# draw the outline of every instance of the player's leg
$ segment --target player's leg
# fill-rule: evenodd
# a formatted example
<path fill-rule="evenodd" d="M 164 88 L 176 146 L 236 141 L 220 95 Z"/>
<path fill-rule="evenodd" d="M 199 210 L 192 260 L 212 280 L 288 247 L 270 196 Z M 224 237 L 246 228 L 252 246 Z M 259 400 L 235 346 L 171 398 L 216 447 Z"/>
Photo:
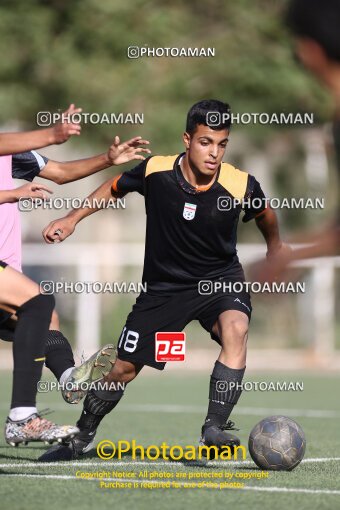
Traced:
<path fill-rule="evenodd" d="M 168 312 L 171 308 L 168 297 L 152 295 L 143 292 L 137 299 L 132 311 L 129 315 L 118 342 L 118 359 L 108 375 L 103 380 L 106 384 L 107 389 L 91 390 L 84 401 L 84 410 L 77 424 L 81 432 L 84 430 L 87 439 L 90 430 L 93 438 L 95 432 L 103 417 L 115 408 L 123 396 L 124 392 L 122 385 L 129 383 L 139 374 L 144 365 L 163 370 L 166 364 L 155 362 L 155 332 L 160 331 L 165 331 L 181 327 L 173 323 L 174 317 Z"/>
<path fill-rule="evenodd" d="M 110 372 L 116 358 L 116 350 L 113 345 L 109 344 L 101 348 L 88 359 L 76 368 L 72 349 L 70 343 L 60 330 L 59 323 L 59 316 L 54 308 L 45 345 L 45 366 L 50 369 L 63 388 L 61 392 L 64 399 L 67 403 L 76 404 L 86 395 L 86 387 L 92 383 L 101 379 Z M 1 312 L 0 319 L 0 338 L 9 341 L 13 341 L 17 323 L 16 308 L 6 306 L 6 312 Z M 32 292 L 36 292 L 37 286 L 29 280 L 32 285 Z"/>
<path fill-rule="evenodd" d="M 219 317 L 213 328 L 216 333 L 220 338 L 222 346 L 218 361 L 236 370 L 245 368 L 247 351 L 247 344 L 249 324 L 248 316 L 243 312 L 236 310 L 225 310 Z"/>
<path fill-rule="evenodd" d="M 6 313 L 2 312 L 4 319 L 1 326 L 1 338 L 13 342 L 15 337 L 20 337 L 13 345 L 14 360 L 14 364 L 21 366 L 20 357 L 25 357 L 25 350 L 21 344 L 20 325 L 18 330 L 21 303 L 22 304 L 37 296 L 42 296 L 38 285 L 22 274 L 7 266 L 7 269 L 3 273 L 0 292 L 0 303 L 8 311 L 13 313 Z M 43 367 L 43 361 L 59 381 L 69 375 L 75 364 L 72 349 L 68 341 L 60 331 L 59 324 L 59 318 L 55 309 L 53 309 L 48 331 L 45 341 L 39 356 L 42 360 L 39 366 Z M 34 348 L 33 340 L 26 346 L 26 349 Z M 10 303 L 12 306 L 3 305 L 4 302 Z M 34 319 L 39 323 L 39 318 Z M 40 339 L 39 335 L 34 340 Z M 51 299 L 47 295 L 46 299 Z M 33 365 L 37 368 L 39 365 Z M 19 355 L 19 363 L 17 360 Z"/>
<path fill-rule="evenodd" d="M 70 343 L 60 330 L 58 313 L 54 310 L 51 321 L 46 343 L 46 359 L 45 364 L 51 371 L 62 386 L 62 395 L 65 401 L 70 404 L 77 404 L 86 395 L 88 386 L 95 382 L 100 380 L 109 373 L 116 360 L 116 350 L 112 343 L 101 348 L 79 366 L 75 368 L 75 363 L 72 349 Z"/>
<path fill-rule="evenodd" d="M 245 371 L 246 361 L 246 354 L 248 331 L 249 320 L 246 314 L 237 310 L 228 310 L 221 313 L 213 328 L 213 332 L 219 337 L 221 344 L 221 349 L 220 354 L 214 366 L 210 381 L 209 404 L 208 413 L 205 422 L 205 426 L 211 424 L 219 426 L 225 424 L 240 396 L 241 392 L 241 385 Z"/>
<path fill-rule="evenodd" d="M 1 263 L 0 304 L 8 305 L 15 307 L 18 320 L 14 333 L 13 342 L 13 354 L 14 364 L 12 397 L 10 413 L 6 423 L 5 435 L 7 443 L 15 445 L 32 440 L 42 440 L 51 441 L 70 437 L 78 431 L 76 427 L 58 427 L 53 423 L 41 418 L 37 413 L 36 404 L 37 384 L 41 376 L 45 355 L 45 342 L 54 306 L 54 297 L 41 294 L 37 285 L 19 272 Z"/>
<path fill-rule="evenodd" d="M 84 404 L 84 410 L 77 424 L 81 432 L 91 430 L 92 434 L 97 428 L 103 417 L 114 409 L 123 396 L 124 392 L 119 385 L 131 382 L 140 372 L 144 365 L 163 370 L 166 364 L 155 361 L 155 332 L 160 331 L 181 331 L 189 320 L 189 316 L 179 302 L 176 292 L 172 297 L 168 295 L 142 293 L 138 298 L 129 316 L 118 341 L 118 358 L 110 373 L 104 379 L 108 387 L 120 388 L 113 391 L 94 390 L 87 395 Z"/>
<path fill-rule="evenodd" d="M 132 311 L 129 315 L 118 342 L 118 358 L 110 373 L 104 380 L 107 384 L 108 389 L 112 385 L 116 390 L 98 388 L 89 392 L 84 402 L 84 408 L 77 425 L 81 433 L 69 443 L 69 448 L 61 447 L 50 448 L 39 460 L 49 462 L 74 459 L 91 449 L 96 431 L 103 418 L 115 408 L 124 395 L 124 387 L 122 383 L 128 384 L 139 374 L 144 364 L 160 370 L 164 369 L 165 363 L 155 362 L 155 332 L 160 331 L 181 331 L 190 320 L 190 304 L 188 304 L 188 312 L 184 311 L 186 300 L 180 304 L 177 293 L 172 296 L 162 294 L 154 294 L 142 293 L 137 299 Z"/>
<path fill-rule="evenodd" d="M 202 433 L 201 444 L 218 446 L 227 445 L 234 446 L 239 444 L 239 439 L 226 430 L 235 430 L 233 422 L 228 421 L 229 417 L 241 394 L 242 380 L 245 373 L 248 331 L 251 309 L 250 296 L 245 292 L 239 297 L 224 295 L 211 298 L 211 302 L 206 304 L 206 308 L 200 319 L 201 324 L 211 333 L 212 338 L 220 344 L 221 350 L 218 358 L 215 363 L 210 379 L 208 412 L 202 427 Z M 217 314 L 217 321 L 212 318 Z"/>
<path fill-rule="evenodd" d="M 78 453 L 85 453 L 92 448 L 94 439 L 97 429 L 104 417 L 108 414 L 118 405 L 124 394 L 126 384 L 130 382 L 139 374 L 144 365 L 117 359 L 116 363 L 110 374 L 110 379 L 103 388 L 103 384 L 98 385 L 98 389 L 91 389 L 88 393 L 85 399 L 82 413 L 76 424 L 80 431 L 79 435 L 72 441 L 75 449 L 76 447 Z"/>
<path fill-rule="evenodd" d="M 37 384 L 40 378 L 45 358 L 45 341 L 54 305 L 54 297 L 40 294 L 38 285 L 33 282 L 23 275 L 10 267 L 6 267 L 1 273 L 0 303 L 15 306 L 18 322 L 14 332 L 13 352 L 14 364 L 12 401 L 10 417 L 14 419 L 23 419 L 36 411 L 35 403 Z M 25 410 L 17 409 L 24 406 Z"/>

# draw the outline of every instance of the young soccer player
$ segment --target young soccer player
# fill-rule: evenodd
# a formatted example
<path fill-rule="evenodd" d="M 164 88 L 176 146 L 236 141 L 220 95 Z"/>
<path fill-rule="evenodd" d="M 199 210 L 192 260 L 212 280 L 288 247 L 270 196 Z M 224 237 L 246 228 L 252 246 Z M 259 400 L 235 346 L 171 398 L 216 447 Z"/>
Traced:
<path fill-rule="evenodd" d="M 149 158 L 130 171 L 106 182 L 88 198 L 111 198 L 135 191 L 144 196 L 147 216 L 146 239 L 143 281 L 147 283 L 147 291 L 140 294 L 128 318 L 118 341 L 118 358 L 106 380 L 127 383 L 134 380 L 145 364 L 163 371 L 165 363 L 155 362 L 155 333 L 163 331 L 182 331 L 191 320 L 199 320 L 202 326 L 222 348 L 211 373 L 208 411 L 203 425 L 200 444 L 219 447 L 239 445 L 239 438 L 227 431 L 234 427 L 229 417 L 241 394 L 240 386 L 246 367 L 246 347 L 251 308 L 250 295 L 244 290 L 239 292 L 215 290 L 215 282 L 244 282 L 244 273 L 237 256 L 236 243 L 237 226 L 242 207 L 232 199 L 245 200 L 243 222 L 254 219 L 266 242 L 269 255 L 277 254 L 283 248 L 274 211 L 266 207 L 260 185 L 254 177 L 222 161 L 229 141 L 230 129 L 230 107 L 218 100 L 205 100 L 193 105 L 188 114 L 186 128 L 183 138 L 185 153 L 173 156 L 157 156 Z M 105 415 L 114 409 L 123 395 L 123 390 L 111 391 L 90 390 L 84 402 L 84 409 L 77 423 L 81 433 L 66 446 L 54 448 L 45 453 L 40 459 L 49 461 L 75 458 L 90 450 L 98 426 Z M 43 233 L 47 243 L 65 240 L 74 230 L 78 222 L 98 209 L 86 208 L 72 211 L 64 218 L 50 223 Z M 202 292 L 201 280 L 210 281 L 210 291 Z M 209 112 L 211 119 L 212 111 L 220 121 L 209 126 Z M 253 208 L 251 201 L 256 198 L 258 204 Z"/>

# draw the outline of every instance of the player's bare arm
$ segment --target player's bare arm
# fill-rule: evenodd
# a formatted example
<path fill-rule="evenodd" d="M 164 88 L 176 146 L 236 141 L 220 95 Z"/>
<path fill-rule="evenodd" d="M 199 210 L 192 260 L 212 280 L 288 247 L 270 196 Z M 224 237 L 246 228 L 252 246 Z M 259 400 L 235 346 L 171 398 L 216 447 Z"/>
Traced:
<path fill-rule="evenodd" d="M 49 128 L 19 133 L 0 133 L 0 156 L 20 153 L 44 147 L 55 144 L 60 144 L 65 142 L 73 135 L 79 136 L 81 132 L 81 127 L 79 123 L 60 122 Z M 82 108 L 76 108 L 74 104 L 71 104 L 67 110 L 63 113 L 63 117 L 67 120 L 73 114 L 81 112 Z"/>
<path fill-rule="evenodd" d="M 267 246 L 267 257 L 269 258 L 279 256 L 285 256 L 292 251 L 287 244 L 283 243 L 280 237 L 279 228 L 276 213 L 272 209 L 268 207 L 256 217 L 255 221 L 257 226 L 261 232 L 266 242 Z"/>
<path fill-rule="evenodd" d="M 331 254 L 340 254 L 340 228 L 336 221 L 332 221 L 317 230 L 296 235 L 290 237 L 290 243 L 304 245 L 296 249 L 292 253 L 292 259 L 296 260 L 303 259 L 328 256 Z"/>
<path fill-rule="evenodd" d="M 267 244 L 267 255 L 266 259 L 256 263 L 250 268 L 251 278 L 257 281 L 264 282 L 273 282 L 282 276 L 282 271 L 292 260 L 293 251 L 289 245 L 285 243 L 283 243 L 280 237 L 278 223 L 276 214 L 272 209 L 267 208 L 255 218 L 256 223 L 264 238 Z"/>
<path fill-rule="evenodd" d="M 144 154 L 150 154 L 150 150 L 141 146 L 150 144 L 149 140 L 144 140 L 140 135 L 122 143 L 117 135 L 107 152 L 90 158 L 67 162 L 58 162 L 50 160 L 39 174 L 40 177 L 56 182 L 58 184 L 63 184 L 75 181 L 84 178 L 114 165 L 118 165 L 126 163 L 133 160 L 145 160 Z"/>

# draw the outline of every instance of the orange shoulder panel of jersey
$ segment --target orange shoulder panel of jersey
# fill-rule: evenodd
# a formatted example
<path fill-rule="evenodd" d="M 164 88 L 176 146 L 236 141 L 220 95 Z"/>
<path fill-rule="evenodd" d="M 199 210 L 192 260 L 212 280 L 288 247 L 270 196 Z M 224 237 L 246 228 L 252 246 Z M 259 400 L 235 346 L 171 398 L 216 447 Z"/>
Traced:
<path fill-rule="evenodd" d="M 244 198 L 246 192 L 248 180 L 248 173 L 240 170 L 231 165 L 226 163 L 222 163 L 219 177 L 218 182 L 235 198 L 240 199 L 240 200 Z"/>
<path fill-rule="evenodd" d="M 123 174 L 120 174 L 116 176 L 112 182 L 112 183 L 111 187 L 114 192 L 118 192 L 117 185 L 118 180 L 119 180 L 122 175 Z"/>
<path fill-rule="evenodd" d="M 150 159 L 147 163 L 145 177 L 149 176 L 151 174 L 156 172 L 167 171 L 171 171 L 178 156 L 178 153 L 177 155 L 171 156 L 155 156 Z"/>

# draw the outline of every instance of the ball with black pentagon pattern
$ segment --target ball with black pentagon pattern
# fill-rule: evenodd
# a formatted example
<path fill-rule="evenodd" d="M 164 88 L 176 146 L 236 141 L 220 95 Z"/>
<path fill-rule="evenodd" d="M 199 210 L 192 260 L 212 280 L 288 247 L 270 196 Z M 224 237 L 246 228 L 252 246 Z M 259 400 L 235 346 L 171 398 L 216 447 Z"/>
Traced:
<path fill-rule="evenodd" d="M 262 469 L 271 470 L 279 470 L 290 471 L 296 467 L 302 460 L 305 452 L 306 444 L 305 434 L 299 424 L 290 418 L 283 416 L 270 416 L 260 421 L 252 430 L 249 437 L 248 448 L 251 456 L 256 465 Z"/>

